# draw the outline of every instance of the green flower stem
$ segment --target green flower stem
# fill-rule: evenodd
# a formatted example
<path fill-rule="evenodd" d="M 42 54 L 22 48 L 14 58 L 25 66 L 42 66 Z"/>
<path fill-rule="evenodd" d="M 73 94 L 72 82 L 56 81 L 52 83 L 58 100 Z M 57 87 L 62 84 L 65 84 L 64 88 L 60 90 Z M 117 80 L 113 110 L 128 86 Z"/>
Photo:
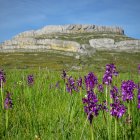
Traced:
<path fill-rule="evenodd" d="M 106 94 L 105 92 L 106 96 L 106 103 L 108 100 L 107 98 L 108 98 L 107 94 L 108 90 L 106 85 Z"/>
<path fill-rule="evenodd" d="M 4 105 L 3 98 L 3 88 L 2 79 L 1 82 L 1 97 L 2 105 L 2 109 L 4 109 Z"/>
<path fill-rule="evenodd" d="M 82 87 L 80 87 L 80 97 L 82 94 Z"/>
<path fill-rule="evenodd" d="M 132 116 L 131 115 L 131 110 L 132 102 L 130 102 L 132 101 L 128 102 L 128 119 L 130 120 L 129 129 L 131 130 L 131 126 L 132 128 L 131 124 L 132 126 L 131 122 L 132 117 L 131 119 Z M 132 133 L 131 131 L 130 139 L 131 140 L 132 140 Z"/>
<path fill-rule="evenodd" d="M 130 109 L 131 106 L 129 101 L 128 106 L 128 112 L 129 118 L 131 115 L 131 107 Z"/>
<path fill-rule="evenodd" d="M 91 133 L 91 140 L 94 140 L 94 136 L 93 131 L 94 133 L 93 129 L 93 125 L 91 123 L 90 127 Z"/>
<path fill-rule="evenodd" d="M 111 140 L 111 130 L 112 116 L 110 114 L 110 104 L 112 101 L 112 99 L 110 97 L 110 90 L 109 86 L 106 86 L 106 99 L 108 106 L 109 111 L 107 117 L 108 122 L 107 123 L 108 127 L 107 128 L 108 135 L 108 139 Z"/>
<path fill-rule="evenodd" d="M 108 119 L 107 125 L 108 139 L 110 140 L 110 112 L 107 116 L 107 121 Z M 109 101 L 108 98 L 108 86 L 106 84 L 106 94 L 105 92 L 106 96 L 106 101 L 108 106 L 109 104 L 109 112 L 110 110 L 110 103 L 107 101 Z"/>
<path fill-rule="evenodd" d="M 107 122 L 104 110 L 103 109 L 103 115 L 105 124 L 106 126 Z"/>
<path fill-rule="evenodd" d="M 109 118 L 108 117 L 109 125 L 109 140 L 111 140 L 111 128 L 112 120 L 112 116 L 110 114 L 110 105 L 112 101 L 111 97 L 110 96 L 110 88 L 108 88 L 108 93 L 109 91 L 108 95 L 109 93 L 108 99 L 109 97 L 108 102 L 109 108 L 109 112 L 108 116 Z"/>
<path fill-rule="evenodd" d="M 6 109 L 5 117 L 6 121 L 5 125 L 6 127 L 6 131 L 8 127 L 8 109 Z"/>
<path fill-rule="evenodd" d="M 112 131 L 111 127 L 112 121 L 112 116 L 110 114 L 110 137 L 111 135 L 111 129 Z M 112 104 L 112 102 L 113 102 L 111 97 L 110 96 L 110 91 L 109 89 L 109 94 L 110 104 Z M 110 138 L 111 140 L 111 137 Z"/>
<path fill-rule="evenodd" d="M 82 132 L 80 138 L 80 140 L 82 140 L 83 133 L 88 120 L 88 118 L 87 116 L 85 123 L 84 124 L 84 128 L 83 126 Z"/>
<path fill-rule="evenodd" d="M 115 118 L 115 140 L 117 140 L 117 118 Z"/>

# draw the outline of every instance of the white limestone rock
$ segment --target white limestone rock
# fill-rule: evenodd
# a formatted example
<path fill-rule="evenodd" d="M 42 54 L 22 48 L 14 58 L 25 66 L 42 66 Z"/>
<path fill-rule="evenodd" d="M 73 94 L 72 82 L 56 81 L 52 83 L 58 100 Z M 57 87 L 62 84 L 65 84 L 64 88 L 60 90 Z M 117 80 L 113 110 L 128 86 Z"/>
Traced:
<path fill-rule="evenodd" d="M 116 47 L 115 44 L 114 40 L 112 39 L 107 38 L 104 38 L 100 39 L 93 39 L 89 40 L 89 43 L 91 47 L 98 49 L 112 49 Z"/>
<path fill-rule="evenodd" d="M 91 32 L 111 32 L 109 33 L 113 32 L 112 33 L 124 34 L 124 30 L 123 29 L 119 27 L 103 26 L 98 26 L 91 24 L 87 25 L 89 24 L 71 24 L 67 25 L 50 25 L 46 26 L 41 29 L 35 31 L 30 34 L 30 35 L 34 34 L 36 36 L 44 34 L 60 33 L 79 33 L 83 32 L 81 33 L 86 32 L 84 33 Z M 24 35 L 25 36 L 26 36 L 25 32 Z"/>
<path fill-rule="evenodd" d="M 90 46 L 97 49 L 98 50 L 111 50 L 122 51 L 126 51 L 139 52 L 140 50 L 140 40 L 128 40 L 117 42 L 116 42 L 112 39 L 107 38 L 104 38 L 100 39 L 93 39 L 89 40 L 89 42 Z"/>
<path fill-rule="evenodd" d="M 130 49 L 132 49 L 130 50 L 135 49 L 140 50 L 140 40 L 125 40 L 127 41 L 123 41 L 117 42 L 115 43 L 117 48 L 123 50 L 127 49 L 125 50 Z"/>

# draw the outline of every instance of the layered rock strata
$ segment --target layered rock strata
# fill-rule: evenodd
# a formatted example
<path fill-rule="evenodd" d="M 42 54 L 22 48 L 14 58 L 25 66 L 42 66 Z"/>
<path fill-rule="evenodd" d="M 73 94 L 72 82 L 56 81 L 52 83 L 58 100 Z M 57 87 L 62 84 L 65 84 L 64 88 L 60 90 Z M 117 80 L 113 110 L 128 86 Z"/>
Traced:
<path fill-rule="evenodd" d="M 104 38 L 100 39 L 93 39 L 89 40 L 89 42 L 90 46 L 98 50 L 110 50 L 123 51 L 140 52 L 140 40 L 128 40 L 116 42 L 112 39 L 107 38 Z"/>
<path fill-rule="evenodd" d="M 108 38 L 101 38 L 97 39 L 93 38 L 89 38 L 89 43 L 85 44 L 81 44 L 80 42 L 68 40 L 57 39 L 56 35 L 60 35 L 60 33 L 62 38 L 63 36 L 61 35 L 78 35 L 78 37 L 84 33 L 91 33 L 90 34 L 90 35 L 98 33 L 103 34 L 103 35 L 107 33 L 107 34 L 120 35 L 124 36 L 124 31 L 122 28 L 118 27 L 111 27 L 91 25 L 82 25 L 80 24 L 76 25 L 72 24 L 74 25 L 50 25 L 38 30 L 33 30 L 24 32 L 17 35 L 10 40 L 5 41 L 4 43 L 0 44 L 0 52 L 4 52 L 27 51 L 25 52 L 32 51 L 48 51 L 52 50 L 67 52 L 76 53 L 84 55 L 93 55 L 96 51 L 97 50 L 105 50 L 126 51 L 140 51 L 140 40 L 128 40 L 116 42 L 115 43 L 114 39 Z M 55 35 L 55 38 L 50 38 L 51 35 Z M 45 38 L 40 38 L 40 36 L 44 36 L 45 34 Z M 84 34 L 84 35 L 86 39 L 86 34 Z"/>
<path fill-rule="evenodd" d="M 71 25 L 50 25 L 46 26 L 41 29 L 37 30 L 26 31 L 21 33 L 16 36 L 15 37 L 15 38 L 26 37 L 33 37 L 44 34 L 61 33 L 94 33 L 98 32 L 99 34 L 99 32 L 104 33 L 111 33 L 120 34 L 124 34 L 124 30 L 123 29 L 119 27 L 103 26 L 98 26 L 91 24 L 93 25 L 89 25 L 75 24 L 77 25 L 73 24 L 69 24 Z"/>

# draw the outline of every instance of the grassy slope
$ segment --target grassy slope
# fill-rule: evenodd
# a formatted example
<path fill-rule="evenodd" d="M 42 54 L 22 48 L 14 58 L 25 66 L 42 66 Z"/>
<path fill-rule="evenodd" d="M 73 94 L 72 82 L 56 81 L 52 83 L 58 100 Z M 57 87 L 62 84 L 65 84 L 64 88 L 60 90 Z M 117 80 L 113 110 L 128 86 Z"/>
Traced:
<path fill-rule="evenodd" d="M 98 71 L 107 63 L 113 63 L 117 64 L 120 68 L 121 71 L 127 71 L 127 69 L 134 70 L 134 66 L 135 68 L 137 64 L 138 65 L 140 58 L 140 53 L 131 53 L 133 54 L 127 53 L 123 53 L 111 52 L 101 51 L 96 53 L 91 57 L 83 57 L 79 60 L 75 59 L 75 57 L 73 56 L 68 56 L 60 54 L 56 52 L 50 53 L 51 52 L 46 52 L 22 53 L 17 53 L 19 52 L 13 53 L 0 53 L 0 66 L 2 66 L 8 68 L 26 68 L 30 67 L 37 68 L 39 67 L 46 68 L 46 67 L 50 69 L 59 70 L 65 69 L 70 70 L 72 66 L 78 66 L 82 67 L 83 70 L 92 70 L 94 66 L 94 71 L 98 70 Z M 48 38 L 52 39 L 56 38 L 57 39 L 75 41 L 79 42 L 81 44 L 89 43 L 89 40 L 95 38 L 111 38 L 115 40 L 116 41 L 120 41 L 124 40 L 133 39 L 133 38 L 128 37 L 125 35 L 115 34 L 111 33 L 107 32 L 109 33 L 78 33 L 72 34 L 74 33 L 68 34 L 60 34 L 43 35 L 37 36 L 34 38 L 39 39 L 44 39 Z"/>
<path fill-rule="evenodd" d="M 120 71 L 124 72 L 131 71 L 135 71 L 137 67 L 137 66 L 140 62 L 140 53 L 134 53 L 114 52 L 98 51 L 100 52 L 96 52 L 92 57 L 82 57 L 79 60 L 72 56 L 67 56 L 59 54 L 53 53 L 40 52 L 30 53 L 0 53 L 0 65 L 4 67 L 5 68 L 16 68 L 23 69 L 30 68 L 34 68 L 38 69 L 39 67 L 44 68 L 46 68 L 47 66 L 48 69 L 59 70 L 65 69 L 69 71 L 70 70 L 72 66 L 77 66 L 81 68 L 83 70 L 87 70 L 101 71 L 105 65 L 105 64 L 110 63 L 114 63 L 118 66 Z"/>

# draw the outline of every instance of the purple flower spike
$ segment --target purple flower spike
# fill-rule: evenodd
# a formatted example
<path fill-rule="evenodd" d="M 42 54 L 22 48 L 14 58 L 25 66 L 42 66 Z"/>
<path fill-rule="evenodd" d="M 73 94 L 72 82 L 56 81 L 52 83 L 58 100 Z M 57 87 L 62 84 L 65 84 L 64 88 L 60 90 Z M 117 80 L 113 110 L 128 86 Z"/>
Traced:
<path fill-rule="evenodd" d="M 1 82 L 5 83 L 6 82 L 5 75 L 4 71 L 1 69 L 0 70 L 0 88 L 1 86 Z"/>
<path fill-rule="evenodd" d="M 92 90 L 87 92 L 87 97 L 82 99 L 84 105 L 85 104 L 87 105 L 85 106 L 84 106 L 84 110 L 87 115 L 88 119 L 90 122 L 91 125 L 94 116 L 98 116 L 99 112 L 100 108 L 101 109 L 100 105 L 97 104 L 98 100 L 96 96 Z"/>
<path fill-rule="evenodd" d="M 103 93 L 104 89 L 102 84 L 99 84 L 98 87 L 98 91 L 102 93 Z"/>
<path fill-rule="evenodd" d="M 100 106 L 100 110 L 104 110 L 103 111 L 105 110 L 107 112 L 108 112 L 107 103 L 106 101 L 103 101 L 102 104 L 98 105 Z"/>
<path fill-rule="evenodd" d="M 82 87 L 82 78 L 80 77 L 77 81 L 77 83 L 78 87 Z"/>
<path fill-rule="evenodd" d="M 114 64 L 107 64 L 106 66 L 106 70 L 103 77 L 103 84 L 110 85 L 112 82 L 113 75 L 116 76 L 118 75 L 118 71 L 117 73 L 116 68 Z"/>
<path fill-rule="evenodd" d="M 66 72 L 67 71 L 63 70 L 62 75 L 62 79 L 64 79 L 64 82 L 67 76 Z"/>
<path fill-rule="evenodd" d="M 110 95 L 111 97 L 114 101 L 119 100 L 118 93 L 118 89 L 115 85 L 113 88 L 113 89 L 110 90 Z"/>
<path fill-rule="evenodd" d="M 34 84 L 34 79 L 33 75 L 28 75 L 27 80 L 29 86 L 30 86 Z"/>
<path fill-rule="evenodd" d="M 75 85 L 75 81 L 72 77 L 72 76 L 68 78 L 67 81 L 66 85 L 67 93 L 68 91 L 71 95 L 72 93 L 73 89 L 74 91 L 78 91 L 78 89 Z"/>
<path fill-rule="evenodd" d="M 85 82 L 87 91 L 88 91 L 92 90 L 95 86 L 96 84 L 97 86 L 98 81 L 96 76 L 91 72 L 86 76 L 85 77 Z"/>
<path fill-rule="evenodd" d="M 138 109 L 140 109 L 140 84 L 138 84 Z"/>
<path fill-rule="evenodd" d="M 67 93 L 68 91 L 71 95 L 72 93 L 72 89 L 68 83 L 66 83 L 66 87 Z"/>
<path fill-rule="evenodd" d="M 134 95 L 133 92 L 136 87 L 135 83 L 131 80 L 127 80 L 129 81 L 123 81 L 121 85 L 122 97 L 123 101 L 127 101 L 132 100 Z"/>
<path fill-rule="evenodd" d="M 127 108 L 122 104 L 121 105 L 120 101 L 117 101 L 115 102 L 110 105 L 111 107 L 110 114 L 115 117 L 117 118 L 121 118 L 124 114 L 125 113 Z"/>
<path fill-rule="evenodd" d="M 7 109 L 12 108 L 13 104 L 12 102 L 11 95 L 8 91 L 7 93 L 4 104 L 5 109 Z"/>

